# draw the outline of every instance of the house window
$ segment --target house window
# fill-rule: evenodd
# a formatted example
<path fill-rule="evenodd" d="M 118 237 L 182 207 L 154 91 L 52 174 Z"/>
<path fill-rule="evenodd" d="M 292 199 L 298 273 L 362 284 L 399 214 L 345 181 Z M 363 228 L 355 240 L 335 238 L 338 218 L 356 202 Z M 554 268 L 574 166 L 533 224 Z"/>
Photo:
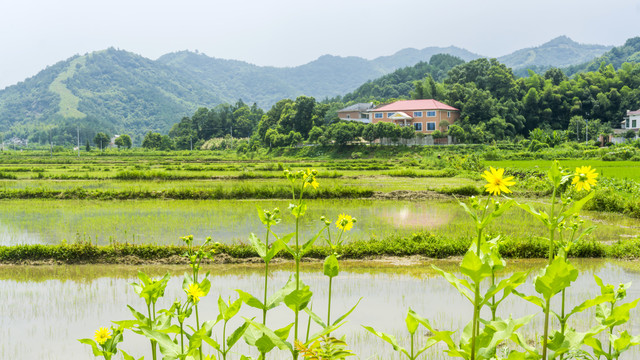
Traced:
<path fill-rule="evenodd" d="M 427 111 L 426 114 L 427 117 L 435 117 L 436 115 L 436 111 Z"/>
<path fill-rule="evenodd" d="M 451 113 L 449 110 L 447 113 L 447 118 L 450 118 L 451 117 Z"/>
<path fill-rule="evenodd" d="M 349 114 L 345 117 L 348 119 L 350 119 L 350 115 Z"/>
<path fill-rule="evenodd" d="M 414 111 L 413 113 L 413 117 L 422 117 L 423 115 L 422 111 Z"/>
<path fill-rule="evenodd" d="M 637 127 L 637 123 L 635 119 L 633 120 L 632 121 L 632 128 L 636 128 Z"/>
<path fill-rule="evenodd" d="M 434 131 L 436 128 L 436 123 L 434 122 L 428 122 L 427 125 L 427 131 Z"/>
<path fill-rule="evenodd" d="M 395 114 L 394 112 L 391 112 L 387 113 L 387 118 L 389 118 Z"/>
<path fill-rule="evenodd" d="M 369 119 L 369 114 L 363 113 L 361 113 L 361 119 Z"/>
<path fill-rule="evenodd" d="M 375 113 L 374 116 L 374 118 L 379 119 L 379 118 L 383 118 L 383 113 Z"/>
<path fill-rule="evenodd" d="M 422 131 L 422 123 L 416 122 L 418 123 L 414 123 L 414 129 L 417 131 Z"/>

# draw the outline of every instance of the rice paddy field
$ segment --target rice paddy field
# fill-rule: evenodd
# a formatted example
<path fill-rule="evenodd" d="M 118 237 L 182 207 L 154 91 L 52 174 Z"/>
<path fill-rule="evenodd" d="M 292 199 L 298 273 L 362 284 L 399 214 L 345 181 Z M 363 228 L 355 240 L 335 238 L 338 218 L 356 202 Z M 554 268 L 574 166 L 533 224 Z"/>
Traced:
<path fill-rule="evenodd" d="M 0 268 L 0 312 L 5 315 L 0 318 L 0 346 L 2 358 L 67 359 L 71 353 L 76 358 L 91 358 L 91 350 L 73 339 L 90 337 L 98 327 L 108 326 L 108 320 L 120 320 L 132 318 L 126 304 L 142 311 L 145 305 L 129 284 L 136 280 L 136 271 L 141 270 L 155 276 L 161 276 L 168 271 L 175 275 L 186 271 L 186 267 L 118 267 L 85 265 L 87 266 L 26 267 L 16 266 Z M 409 306 L 439 329 L 462 329 L 472 312 L 470 305 L 442 278 L 430 266 L 435 265 L 455 272 L 457 263 L 452 261 L 434 261 L 407 266 L 392 266 L 382 263 L 344 263 L 342 273 L 334 279 L 333 298 L 335 314 L 343 314 L 362 298 L 347 324 L 338 330 L 360 359 L 400 359 L 391 347 L 364 330 L 362 324 L 395 335 L 400 344 L 406 347 L 410 341 L 403 321 Z M 582 274 L 567 294 L 568 304 L 572 307 L 599 293 L 593 278 L 594 273 L 608 283 L 627 282 L 640 283 L 637 265 L 603 260 L 575 260 Z M 236 296 L 235 289 L 259 289 L 263 280 L 260 266 L 214 266 L 203 269 L 211 272 L 212 295 L 201 301 L 201 319 L 211 319 L 217 316 L 217 293 L 225 299 Z M 539 313 L 521 333 L 529 340 L 537 338 L 544 318 L 537 307 L 515 297 L 502 305 L 503 317 L 511 313 L 515 317 Z M 319 265 L 304 265 L 301 278 L 314 289 L 314 308 L 326 308 L 327 281 Z M 121 347 L 131 353 L 151 359 L 147 339 L 128 332 Z M 157 305 L 168 307 L 181 293 L 181 276 L 174 275 L 169 282 L 165 296 Z M 511 271 L 531 270 L 531 279 L 545 263 L 539 260 L 511 261 Z M 270 281 L 273 291 L 284 284 L 292 269 L 290 265 L 283 265 L 275 268 Z M 275 327 L 285 324 L 292 316 L 292 312 L 281 305 L 270 316 Z M 572 319 L 571 325 L 583 331 L 594 324 L 592 310 Z M 241 341 L 231 357 L 235 359 L 241 354 L 259 355 Z M 640 323 L 633 321 L 620 328 L 637 334 L 640 329 Z M 426 359 L 446 359 L 437 348 L 427 351 Z M 245 306 L 240 310 L 243 317 L 260 316 L 255 309 Z M 272 359 L 290 359 L 288 352 L 278 351 L 269 354 Z M 640 298 L 640 285 L 629 289 L 629 298 Z M 636 349 L 622 357 L 629 360 L 640 357 L 640 351 Z M 534 293 L 533 286 L 525 285 L 520 290 L 526 293 Z M 422 345 L 425 331 L 419 330 L 418 344 Z M 219 325 L 213 335 L 219 339 L 222 335 Z M 229 327 L 234 329 L 241 324 L 237 318 Z M 311 332 L 318 331 L 313 323 Z M 35 338 L 38 346 L 32 346 Z M 305 332 L 307 319 L 304 315 Z"/>
<path fill-rule="evenodd" d="M 552 161 L 539 159 L 514 160 L 518 155 L 487 161 L 481 154 L 453 151 L 403 149 L 385 152 L 385 156 L 368 156 L 356 151 L 341 157 L 248 156 L 231 153 L 156 153 L 54 154 L 7 152 L 0 154 L 0 246 L 35 244 L 55 246 L 62 243 L 180 245 L 180 237 L 191 234 L 199 244 L 207 237 L 224 244 L 248 243 L 251 232 L 261 237 L 266 231 L 257 213 L 263 209 L 281 209 L 282 221 L 271 228 L 278 236 L 296 231 L 296 221 L 287 209 L 294 200 L 283 172 L 316 169 L 319 189 L 305 188 L 306 212 L 299 222 L 299 233 L 307 239 L 322 227 L 322 217 L 331 221 L 332 228 L 342 213 L 357 218 L 352 231 L 345 232 L 344 242 L 378 239 L 383 240 L 425 231 L 449 242 L 468 241 L 476 236 L 476 228 L 457 201 L 467 202 L 470 195 L 485 200 L 484 181 L 480 174 L 490 167 L 506 169 L 506 174 L 515 176 L 512 197 L 519 202 L 549 211 L 551 192 L 545 174 Z M 78 265 L 32 266 L 1 264 L 0 273 L 0 358 L 68 359 L 71 353 L 80 358 L 91 358 L 91 349 L 75 340 L 92 337 L 94 329 L 131 317 L 126 304 L 142 309 L 145 305 L 130 285 L 139 269 L 159 277 L 168 271 L 173 274 L 160 307 L 170 307 L 175 299 L 184 295 L 181 285 L 184 266 Z M 363 298 L 339 333 L 360 359 L 400 359 L 399 355 L 361 327 L 367 325 L 395 335 L 400 343 L 408 344 L 404 318 L 409 307 L 430 320 L 435 328 L 460 331 L 474 311 L 467 301 L 430 266 L 435 264 L 460 276 L 459 259 L 437 260 L 380 259 L 341 263 L 341 272 L 334 280 L 334 313 L 342 313 Z M 594 228 L 588 239 L 606 244 L 636 242 L 640 232 L 640 168 L 635 161 L 605 161 L 595 158 L 573 158 L 559 162 L 566 170 L 589 164 L 600 172 L 594 198 L 579 215 L 579 229 Z M 573 259 L 581 275 L 566 294 L 571 307 L 599 293 L 593 274 L 612 284 L 640 281 L 637 260 Z M 261 290 L 263 268 L 256 264 L 232 265 L 206 264 L 212 283 L 211 293 L 201 301 L 201 318 L 216 318 L 218 295 L 226 299 L 238 297 L 234 289 Z M 543 238 L 549 233 L 531 214 L 515 206 L 485 230 L 485 234 L 523 240 Z M 302 280 L 313 288 L 313 308 L 326 308 L 326 282 L 321 263 L 303 263 Z M 533 280 L 547 261 L 535 260 L 509 260 L 509 270 L 498 275 L 503 278 L 517 270 L 531 271 L 520 291 L 534 294 Z M 500 307 L 504 317 L 539 313 L 539 309 L 514 295 Z M 121 348 L 151 360 L 147 340 L 128 331 Z M 276 291 L 291 276 L 292 262 L 282 262 L 272 268 L 269 291 Z M 528 342 L 540 338 L 543 319 L 540 313 L 521 332 Z M 572 327 L 584 330 L 594 325 L 594 308 L 573 319 Z M 282 306 L 270 313 L 275 328 L 289 321 L 291 311 Z M 638 314 L 633 312 L 629 321 L 615 330 L 640 333 Z M 241 354 L 259 355 L 241 340 L 228 359 L 239 359 Z M 441 346 L 427 353 L 425 359 L 444 359 Z M 585 196 L 566 187 L 561 195 L 564 200 Z M 628 299 L 640 298 L 640 286 L 628 289 Z M 252 317 L 261 314 L 245 306 L 241 316 Z M 637 348 L 620 359 L 640 358 Z M 291 358 L 282 351 L 269 356 L 274 359 Z M 429 335 L 420 327 L 418 342 Z M 213 336 L 223 336 L 217 327 Z M 640 251 L 627 254 L 633 259 Z M 39 346 L 29 346 L 38 338 Z"/>

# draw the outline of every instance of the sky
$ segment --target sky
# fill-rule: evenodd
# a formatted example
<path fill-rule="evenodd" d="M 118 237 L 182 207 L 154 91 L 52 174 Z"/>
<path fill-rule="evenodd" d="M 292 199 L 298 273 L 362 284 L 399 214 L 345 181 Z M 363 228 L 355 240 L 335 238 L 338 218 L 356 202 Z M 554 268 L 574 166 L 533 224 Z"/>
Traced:
<path fill-rule="evenodd" d="M 498 57 L 523 48 L 538 46 L 558 36 L 565 35 L 580 43 L 620 46 L 630 37 L 640 36 L 640 2 L 633 0 L 544 0 L 530 1 L 508 0 L 392 0 L 225 0 L 153 0 L 0 0 L 0 90 L 34 75 L 46 67 L 73 56 L 112 47 L 133 52 L 152 59 L 170 52 L 185 50 L 198 51 L 212 57 L 240 60 L 263 66 L 298 66 L 312 61 L 325 54 L 340 56 L 357 56 L 369 59 L 392 54 L 404 48 L 421 49 L 432 46 L 456 46 L 484 56 Z"/>

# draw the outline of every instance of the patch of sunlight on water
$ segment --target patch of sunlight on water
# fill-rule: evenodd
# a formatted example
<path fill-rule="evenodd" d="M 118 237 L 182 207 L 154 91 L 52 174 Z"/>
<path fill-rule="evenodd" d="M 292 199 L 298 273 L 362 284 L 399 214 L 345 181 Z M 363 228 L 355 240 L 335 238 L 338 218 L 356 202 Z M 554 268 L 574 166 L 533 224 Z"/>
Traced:
<path fill-rule="evenodd" d="M 127 303 L 144 312 L 144 301 L 137 296 L 129 284 L 134 281 L 137 268 L 129 266 L 89 266 L 29 267 L 10 266 L 0 268 L 0 358 L 65 359 L 72 357 L 92 358 L 89 348 L 75 340 L 81 338 L 92 338 L 95 330 L 115 320 L 131 319 L 131 315 L 126 307 Z M 347 343 L 361 359 L 399 359 L 389 346 L 366 332 L 360 325 L 367 325 L 396 336 L 401 344 L 408 344 L 404 321 L 408 307 L 429 319 L 437 329 L 461 329 L 472 315 L 470 305 L 427 264 L 401 267 L 392 267 L 375 263 L 343 263 L 341 274 L 334 279 L 332 310 L 333 320 L 363 298 L 347 324 L 333 334 L 346 336 Z M 214 319 L 217 315 L 217 297 L 236 299 L 235 289 L 242 289 L 260 297 L 263 285 L 262 266 L 228 266 L 216 265 L 204 269 L 212 271 L 211 280 L 213 285 L 210 294 L 200 302 L 201 319 Z M 592 277 L 598 274 L 606 283 L 635 282 L 628 294 L 628 300 L 640 297 L 640 273 L 628 269 L 624 263 L 601 260 L 574 260 L 582 274 L 568 293 L 569 308 L 600 292 Z M 322 318 L 326 318 L 327 278 L 322 275 L 320 264 L 304 265 L 301 278 L 314 292 L 313 307 Z M 511 297 L 498 309 L 504 318 L 510 314 L 516 317 L 532 313 L 538 314 L 530 325 L 521 331 L 528 340 L 540 335 L 543 319 L 538 309 L 518 298 Z M 142 267 L 156 277 L 169 270 L 173 274 L 164 297 L 159 303 L 159 308 L 169 307 L 175 298 L 185 298 L 181 287 L 183 267 Z M 140 336 L 127 332 L 121 348 L 139 357 L 150 358 L 148 341 Z M 291 273 L 292 264 L 277 265 L 269 281 L 269 292 L 273 293 L 286 282 Z M 292 321 L 293 313 L 282 306 L 269 313 L 268 322 L 273 329 Z M 544 263 L 540 261 L 511 261 L 510 266 L 515 270 L 531 269 L 534 274 Z M 582 330 L 594 324 L 592 311 L 573 319 L 572 325 Z M 634 334 L 640 333 L 640 325 L 635 309 L 629 325 L 615 329 L 620 331 L 628 329 Z M 255 309 L 244 306 L 239 314 L 246 317 L 261 316 Z M 433 261 L 436 265 L 449 270 L 455 269 L 455 261 Z M 240 353 L 254 354 L 242 340 L 236 350 Z M 532 274 L 527 285 L 520 288 L 523 293 L 533 294 Z M 442 354 L 436 351 L 430 353 L 425 359 L 445 359 Z M 269 357 L 273 359 L 287 359 L 287 353 L 279 352 Z M 303 315 L 300 334 L 305 334 L 307 317 Z M 626 359 L 640 358 L 640 351 L 634 350 Z M 237 319 L 229 324 L 229 329 L 235 329 L 241 323 Z M 221 338 L 221 326 L 216 326 L 216 337 Z M 312 326 L 311 333 L 319 328 Z"/>

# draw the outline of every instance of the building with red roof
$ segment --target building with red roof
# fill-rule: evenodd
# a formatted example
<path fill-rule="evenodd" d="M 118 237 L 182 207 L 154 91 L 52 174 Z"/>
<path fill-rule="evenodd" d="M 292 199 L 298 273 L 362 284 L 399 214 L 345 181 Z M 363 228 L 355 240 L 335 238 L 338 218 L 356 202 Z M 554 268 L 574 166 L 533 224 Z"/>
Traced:
<path fill-rule="evenodd" d="M 385 122 L 393 123 L 402 126 L 413 126 L 415 130 L 427 134 L 431 133 L 436 130 L 446 131 L 449 125 L 453 124 L 460 117 L 460 110 L 433 99 L 424 99 L 422 100 L 409 100 L 397 101 L 391 104 L 383 105 L 369 111 L 372 123 Z"/>

